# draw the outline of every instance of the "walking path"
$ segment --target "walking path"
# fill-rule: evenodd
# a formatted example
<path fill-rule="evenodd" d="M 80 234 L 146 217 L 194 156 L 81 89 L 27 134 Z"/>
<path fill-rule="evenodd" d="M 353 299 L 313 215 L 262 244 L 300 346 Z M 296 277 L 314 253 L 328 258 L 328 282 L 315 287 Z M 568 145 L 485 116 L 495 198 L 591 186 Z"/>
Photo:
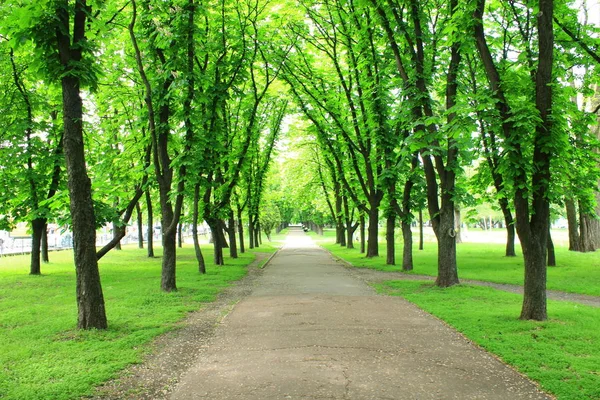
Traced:
<path fill-rule="evenodd" d="M 242 299 L 216 328 L 189 369 L 180 376 L 169 397 L 173 400 L 188 399 L 501 399 L 550 399 L 529 381 L 468 341 L 438 320 L 402 299 L 376 295 L 371 288 L 332 258 L 330 254 L 314 245 L 309 237 L 299 230 L 291 230 L 286 245 L 271 261 L 263 273 L 254 280 L 252 293 Z"/>

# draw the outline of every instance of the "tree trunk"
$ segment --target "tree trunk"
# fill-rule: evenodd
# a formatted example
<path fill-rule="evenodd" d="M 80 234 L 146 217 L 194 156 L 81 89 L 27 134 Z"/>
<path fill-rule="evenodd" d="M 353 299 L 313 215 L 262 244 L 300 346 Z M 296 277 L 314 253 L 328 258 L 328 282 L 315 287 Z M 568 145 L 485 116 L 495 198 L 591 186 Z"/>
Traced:
<path fill-rule="evenodd" d="M 224 265 L 223 246 L 221 239 L 223 238 L 222 231 L 222 227 L 219 220 L 215 219 L 206 220 L 211 230 L 213 239 L 213 251 L 214 261 L 215 265 Z M 221 231 L 221 234 L 218 232 Z"/>
<path fill-rule="evenodd" d="M 154 253 L 153 242 L 154 231 L 153 224 L 153 213 L 152 202 L 149 190 L 147 189 L 145 193 L 146 198 L 147 216 L 147 236 L 148 240 L 147 247 L 147 257 L 151 258 L 155 257 Z"/>
<path fill-rule="evenodd" d="M 91 190 L 91 182 L 86 172 L 85 154 L 83 134 L 83 107 L 80 95 L 80 84 L 79 79 L 71 74 L 62 77 L 63 106 L 64 150 L 68 180 L 74 248 L 74 255 L 76 270 L 76 287 L 78 310 L 78 329 L 107 329 L 107 321 L 96 252 L 96 233 L 95 218 Z M 78 24 L 85 24 L 85 15 L 88 11 L 81 9 L 79 1 L 76 6 L 75 18 Z M 65 33 L 57 33 L 60 42 L 65 41 L 66 52 L 72 52 L 69 37 L 62 37 Z M 63 26 L 68 27 L 68 8 L 57 10 L 57 14 L 67 14 Z M 61 20 L 66 15 L 58 15 Z M 82 25 L 79 29 L 86 29 Z"/>
<path fill-rule="evenodd" d="M 520 319 L 530 319 L 542 321 L 547 319 L 546 296 L 546 279 L 547 275 L 546 266 L 546 254 L 547 238 L 538 236 L 535 232 L 531 232 L 531 239 L 525 239 L 520 235 L 525 263 L 524 294 L 521 314 Z"/>
<path fill-rule="evenodd" d="M 403 254 L 402 271 L 413 271 L 413 264 L 412 241 L 412 237 L 411 224 L 403 220 L 401 224 L 402 225 L 403 243 Z"/>
<path fill-rule="evenodd" d="M 592 252 L 596 250 L 599 246 L 598 239 L 598 234 L 600 221 L 596 220 L 595 217 L 585 213 L 581 213 L 580 220 L 580 251 L 587 252 Z"/>
<path fill-rule="evenodd" d="M 176 242 L 177 230 L 173 229 L 167 230 L 166 228 L 168 224 L 162 223 L 163 230 L 162 239 L 163 250 L 161 276 L 161 290 L 168 292 L 175 291 L 177 290 L 176 281 L 176 249 L 177 245 Z"/>
<path fill-rule="evenodd" d="M 183 246 L 183 237 L 182 224 L 180 223 L 178 224 L 177 235 L 177 243 L 179 248 L 182 248 Z"/>
<path fill-rule="evenodd" d="M 378 247 L 378 229 L 379 211 L 378 207 L 373 207 L 373 205 L 369 211 L 368 239 L 367 248 L 366 258 L 370 258 L 379 256 Z"/>
<path fill-rule="evenodd" d="M 462 242 L 461 218 L 461 214 L 460 207 L 459 207 L 455 205 L 454 210 L 454 223 L 455 237 L 455 241 L 457 244 Z"/>
<path fill-rule="evenodd" d="M 553 32 L 553 19 L 554 5 L 553 0 L 540 0 L 537 21 L 539 57 L 535 80 L 536 107 L 540 115 L 540 122 L 536 125 L 532 164 L 537 167 L 532 176 L 533 188 L 531 216 L 529 215 L 528 198 L 522 190 L 517 189 L 515 196 L 518 223 L 517 228 L 522 245 L 525 262 L 524 297 L 520 319 L 547 320 L 546 283 L 547 279 L 546 262 L 550 214 L 550 207 L 548 197 L 551 174 L 550 167 L 552 154 L 546 150 L 546 144 L 552 142 L 552 119 L 551 115 L 553 106 L 552 94 L 554 37 Z M 527 175 L 522 171 L 515 183 L 516 186 L 527 184 Z"/>
<path fill-rule="evenodd" d="M 499 201 L 500 206 L 503 213 L 505 223 L 507 232 L 507 238 L 505 256 L 510 257 L 516 257 L 515 246 L 515 237 L 516 239 L 515 231 L 514 220 L 511 212 L 509 206 L 508 200 L 505 198 L 501 198 Z"/>
<path fill-rule="evenodd" d="M 556 259 L 554 246 L 553 241 L 551 235 L 550 229 L 549 228 L 548 234 L 547 255 L 547 266 L 556 266 Z M 550 223 L 549 226 L 550 228 Z"/>
<path fill-rule="evenodd" d="M 143 250 L 144 246 L 143 226 L 142 213 L 141 208 L 139 203 L 140 202 L 136 203 L 137 220 L 138 238 L 138 248 Z"/>
<path fill-rule="evenodd" d="M 568 226 L 569 240 L 569 251 L 581 251 L 580 243 L 579 228 L 577 218 L 577 211 L 575 203 L 572 199 L 565 199 L 566 210 Z"/>
<path fill-rule="evenodd" d="M 244 233 L 242 215 L 242 210 L 238 207 L 237 214 L 238 226 L 238 230 L 239 242 L 240 252 L 243 253 L 245 252 L 244 241 Z"/>
<path fill-rule="evenodd" d="M 366 243 L 365 236 L 365 218 L 363 214 L 361 214 L 360 217 L 360 253 L 363 254 L 365 253 L 365 241 Z"/>
<path fill-rule="evenodd" d="M 48 234 L 47 229 L 48 231 L 48 225 L 46 220 L 46 222 L 42 232 L 42 237 L 41 252 L 42 262 L 47 263 L 49 263 L 49 251 Z"/>
<path fill-rule="evenodd" d="M 199 201 L 200 197 L 199 195 L 200 185 L 196 184 L 194 189 L 192 225 L 192 233 L 195 252 L 196 257 L 198 264 L 198 270 L 200 274 L 206 274 L 206 266 L 204 258 L 200 247 L 198 235 L 199 211 Z"/>
<path fill-rule="evenodd" d="M 254 227 L 254 218 L 251 213 L 248 216 L 249 224 L 248 228 L 249 240 L 249 248 L 252 249 L 255 247 L 254 243 L 255 238 Z"/>
<path fill-rule="evenodd" d="M 225 234 L 227 231 L 226 225 L 224 220 L 220 219 L 218 221 L 219 226 L 219 230 L 220 240 L 223 248 L 228 248 L 230 247 L 227 240 L 225 236 Z"/>
<path fill-rule="evenodd" d="M 235 219 L 234 214 L 232 209 L 229 214 L 228 227 L 227 231 L 229 238 L 229 245 L 230 243 L 229 249 L 230 257 L 234 259 L 238 258 L 236 238 Z"/>
<path fill-rule="evenodd" d="M 459 283 L 456 259 L 456 244 L 454 230 L 454 211 L 446 209 L 445 212 L 440 212 L 440 217 L 439 228 L 437 229 L 438 251 L 438 275 L 436 281 L 436 285 L 440 287 L 448 287 Z M 446 207 L 449 208 L 453 206 L 450 203 L 445 206 L 443 204 L 442 208 Z"/>
<path fill-rule="evenodd" d="M 386 221 L 386 265 L 395 265 L 395 213 L 391 210 Z"/>
<path fill-rule="evenodd" d="M 170 195 L 170 185 L 161 184 L 159 188 L 161 211 L 161 225 L 163 253 L 161 267 L 161 290 L 168 292 L 177 291 L 176 280 L 176 259 L 177 237 L 177 225 L 173 225 L 175 217 Z"/>
<path fill-rule="evenodd" d="M 359 224 L 355 223 L 353 226 L 351 218 L 346 221 L 347 246 L 345 246 L 349 249 L 353 249 L 354 247 L 354 243 L 353 245 L 354 240 L 354 236 L 355 232 L 359 225 Z"/>
<path fill-rule="evenodd" d="M 423 220 L 423 214 L 422 209 L 419 209 L 419 250 L 424 250 L 424 239 Z"/>
<path fill-rule="evenodd" d="M 120 229 L 119 226 L 118 227 L 119 221 L 114 221 L 113 220 L 112 225 L 113 238 L 118 238 Z M 116 244 L 115 249 L 118 250 L 122 250 L 121 243 L 120 241 Z"/>
<path fill-rule="evenodd" d="M 30 275 L 41 275 L 41 247 L 43 231 L 46 225 L 46 219 L 34 219 L 31 224 L 32 226 L 32 236 L 31 234 L 32 243 L 30 269 Z"/>

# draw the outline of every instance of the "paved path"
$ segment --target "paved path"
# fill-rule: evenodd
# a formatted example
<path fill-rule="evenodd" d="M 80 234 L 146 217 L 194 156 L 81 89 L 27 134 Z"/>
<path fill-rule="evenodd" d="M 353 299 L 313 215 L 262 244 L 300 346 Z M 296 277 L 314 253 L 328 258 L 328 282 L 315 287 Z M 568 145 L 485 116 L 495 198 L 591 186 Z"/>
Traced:
<path fill-rule="evenodd" d="M 237 304 L 216 330 L 214 338 L 200 358 L 181 379 L 171 395 L 171 400 L 190 399 L 501 399 L 549 399 L 530 382 L 471 343 L 439 321 L 402 299 L 376 295 L 373 290 L 339 264 L 325 251 L 314 245 L 311 239 L 302 232 L 292 230 L 284 247 L 272 260 L 256 283 L 253 293 Z"/>

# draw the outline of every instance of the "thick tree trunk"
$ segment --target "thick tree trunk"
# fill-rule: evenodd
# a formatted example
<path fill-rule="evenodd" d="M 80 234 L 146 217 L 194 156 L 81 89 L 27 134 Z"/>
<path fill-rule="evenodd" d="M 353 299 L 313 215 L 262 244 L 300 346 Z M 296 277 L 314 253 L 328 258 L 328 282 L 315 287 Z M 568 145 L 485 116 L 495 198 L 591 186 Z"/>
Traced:
<path fill-rule="evenodd" d="M 146 198 L 147 216 L 147 236 L 148 240 L 147 247 L 147 257 L 151 258 L 155 257 L 154 253 L 153 242 L 154 235 L 153 220 L 153 213 L 152 202 L 149 190 L 146 190 L 145 194 Z"/>
<path fill-rule="evenodd" d="M 62 78 L 63 105 L 64 149 L 67 171 L 74 246 L 74 255 L 76 270 L 76 286 L 78 310 L 78 329 L 107 329 L 107 322 L 103 294 L 101 285 L 96 252 L 96 233 L 95 218 L 91 190 L 91 183 L 86 170 L 83 130 L 83 108 L 80 93 L 80 86 L 79 79 L 69 74 Z M 85 21 L 83 8 L 76 11 L 76 19 Z M 65 52 L 70 52 L 70 38 L 61 38 L 67 41 Z M 67 14 L 69 10 L 65 9 L 58 12 Z M 64 26 L 68 26 L 68 17 Z"/>
<path fill-rule="evenodd" d="M 46 219 L 34 219 L 32 222 L 32 236 L 31 234 L 32 243 L 30 269 L 30 275 L 41 275 L 41 245 L 42 241 L 43 231 L 46 225 Z"/>
<path fill-rule="evenodd" d="M 360 225 L 356 223 L 354 224 L 353 225 L 352 220 L 348 219 L 347 221 L 346 219 L 346 227 L 347 241 L 346 239 L 347 245 L 345 246 L 349 249 L 353 249 L 354 247 L 354 235 L 356 231 L 356 230 L 359 226 Z"/>
<path fill-rule="evenodd" d="M 163 229 L 162 242 L 163 250 L 161 276 L 161 289 L 166 292 L 177 291 L 176 278 L 176 236 L 177 231 L 176 229 L 166 230 L 164 226 L 168 226 L 163 223 Z"/>
<path fill-rule="evenodd" d="M 365 222 L 365 218 L 363 214 L 361 214 L 360 217 L 360 224 L 359 222 L 360 228 L 360 232 L 359 230 L 360 236 L 360 253 L 363 254 L 365 253 L 365 241 L 366 243 L 365 236 L 366 225 Z"/>
<path fill-rule="evenodd" d="M 141 208 L 139 202 L 136 205 L 137 218 L 138 240 L 138 248 L 143 250 L 144 246 L 143 223 Z"/>
<path fill-rule="evenodd" d="M 410 223 L 403 220 L 401 224 L 402 225 L 403 243 L 403 252 L 402 271 L 412 271 L 413 269 L 412 235 L 411 227 Z"/>
<path fill-rule="evenodd" d="M 571 199 L 566 199 L 565 202 L 567 218 L 568 225 L 569 241 L 569 251 L 580 251 L 580 244 L 579 227 L 577 219 L 577 210 L 575 202 Z"/>
<path fill-rule="evenodd" d="M 535 79 L 536 107 L 540 114 L 540 121 L 536 127 L 532 162 L 536 167 L 531 179 L 533 186 L 531 217 L 527 205 L 527 199 L 522 190 L 517 189 L 515 196 L 518 223 L 517 228 L 522 245 L 525 262 L 524 297 L 520 319 L 547 320 L 546 283 L 547 279 L 546 262 L 550 215 L 550 207 L 548 197 L 549 186 L 551 179 L 550 167 L 552 154 L 546 151 L 547 144 L 552 142 L 552 114 L 553 102 L 552 96 L 554 39 L 553 32 L 553 19 L 554 5 L 553 0 L 540 0 L 537 19 L 539 58 Z M 526 184 L 526 174 L 522 171 L 515 184 Z M 526 221 L 530 217 L 529 225 Z"/>
<path fill-rule="evenodd" d="M 600 230 L 600 221 L 596 220 L 595 217 L 585 213 L 581 213 L 580 218 L 580 251 L 585 252 L 592 252 L 599 248 L 600 243 L 598 243 L 600 240 L 598 237 L 598 233 Z"/>
<path fill-rule="evenodd" d="M 386 220 L 386 265 L 395 265 L 395 220 L 396 215 L 391 211 Z"/>
<path fill-rule="evenodd" d="M 370 258 L 379 256 L 378 247 L 378 229 L 379 215 L 379 211 L 378 207 L 373 207 L 373 205 L 369 211 L 369 217 L 367 246 L 367 250 L 366 257 Z"/>
<path fill-rule="evenodd" d="M 438 242 L 438 275 L 436 281 L 436 285 L 440 287 L 448 287 L 459 283 L 456 259 L 456 244 L 454 230 L 454 212 L 451 210 L 452 204 L 446 204 L 447 209 L 440 213 L 440 222 L 436 234 Z"/>
<path fill-rule="evenodd" d="M 175 218 L 174 211 L 171 203 L 170 192 L 170 185 L 162 185 L 159 189 L 161 209 L 161 225 L 163 253 L 161 267 L 161 290 L 168 292 L 177 291 L 176 280 L 176 259 L 177 237 L 177 225 L 172 225 Z"/>
<path fill-rule="evenodd" d="M 41 252 L 42 262 L 47 263 L 49 263 L 49 251 L 48 234 L 47 229 L 48 231 L 48 226 L 47 222 L 46 222 L 42 232 L 42 237 Z"/>
<path fill-rule="evenodd" d="M 530 239 L 525 239 L 520 235 L 525 263 L 524 295 L 520 319 L 531 319 L 541 321 L 547 319 L 546 296 L 546 281 L 547 273 L 546 269 L 547 237 L 547 229 L 545 234 L 539 236 L 533 231 Z"/>

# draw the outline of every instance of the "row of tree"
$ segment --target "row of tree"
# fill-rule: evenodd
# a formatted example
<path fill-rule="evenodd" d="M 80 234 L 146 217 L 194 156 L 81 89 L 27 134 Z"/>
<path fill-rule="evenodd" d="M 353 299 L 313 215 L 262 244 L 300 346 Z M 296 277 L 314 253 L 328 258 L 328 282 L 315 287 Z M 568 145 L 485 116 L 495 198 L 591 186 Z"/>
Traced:
<path fill-rule="evenodd" d="M 21 220 L 31 223 L 33 243 L 31 274 L 40 274 L 40 252 L 48 220 L 70 225 L 73 235 L 77 282 L 78 328 L 104 328 L 108 327 L 97 261 L 119 243 L 136 208 L 140 215 L 144 196 L 148 225 L 152 228 L 154 213 L 160 215 L 163 253 L 162 260 L 161 289 L 168 292 L 176 290 L 176 235 L 183 217 L 192 223 L 199 273 L 205 273 L 205 264 L 198 240 L 198 225 L 205 220 L 212 230 L 215 264 L 224 264 L 223 247 L 228 246 L 232 257 L 236 257 L 238 246 L 244 251 L 243 216 L 248 215 L 250 248 L 259 244 L 261 201 L 265 178 L 288 106 L 276 83 L 280 68 L 268 58 L 276 31 L 269 26 L 267 4 L 259 1 L 234 2 L 226 0 L 199 2 L 195 0 L 170 1 L 132 0 L 120 4 L 89 0 L 47 0 L 32 2 L 4 1 L 0 7 L 0 72 L 2 85 L 0 104 L 2 135 L 0 146 L 0 177 L 2 188 L 1 222 L 8 228 Z M 96 249 L 96 230 L 107 223 L 113 223 L 114 240 L 101 249 Z"/>
<path fill-rule="evenodd" d="M 475 195 L 465 187 L 465 171 L 475 171 L 480 193 L 492 186 L 508 232 L 507 255 L 514 255 L 515 227 L 525 256 L 525 293 L 521 318 L 546 319 L 545 273 L 549 234 L 550 204 L 564 202 L 570 219 L 579 217 L 581 229 L 572 229 L 574 248 L 589 251 L 597 247 L 596 193 L 598 184 L 597 145 L 592 125 L 597 117 L 592 88 L 598 84 L 598 29 L 585 21 L 585 6 L 564 1 L 471 0 L 466 2 L 429 0 L 300 0 L 296 2 L 249 0 L 234 2 L 227 0 L 127 0 L 119 4 L 93 0 L 48 0 L 25 2 L 6 0 L 0 6 L 0 53 L 2 141 L 0 145 L 0 184 L 3 188 L 2 213 L 5 224 L 29 221 L 33 234 L 32 273 L 40 273 L 39 253 L 48 220 L 71 224 L 74 235 L 80 328 L 103 328 L 107 325 L 97 260 L 117 245 L 143 196 L 150 227 L 154 214 L 160 215 L 163 251 L 161 289 L 176 290 L 176 231 L 184 217 L 192 223 L 200 273 L 205 269 L 196 229 L 203 219 L 213 231 L 215 263 L 222 264 L 227 235 L 232 256 L 237 253 L 236 228 L 242 249 L 246 215 L 250 248 L 260 242 L 261 215 L 290 222 L 294 205 L 289 192 L 274 196 L 264 194 L 269 164 L 291 100 L 305 119 L 316 182 L 322 190 L 340 243 L 351 246 L 359 226 L 367 257 L 379 256 L 378 233 L 380 218 L 386 221 L 387 263 L 395 264 L 394 229 L 399 222 L 404 237 L 403 269 L 412 269 L 412 214 L 426 205 L 438 242 L 438 286 L 458 284 L 456 258 L 457 206 Z M 113 223 L 114 239 L 101 250 L 95 248 L 95 229 L 106 222 Z M 297 173 L 306 173 L 306 165 L 299 165 Z M 156 195 L 160 210 L 152 206 Z"/>
<path fill-rule="evenodd" d="M 598 83 L 598 28 L 586 22 L 586 3 L 505 0 L 499 1 L 333 0 L 318 1 L 304 0 L 298 2 L 305 19 L 292 24 L 285 35 L 293 47 L 284 61 L 281 76 L 309 124 L 304 128 L 318 145 L 314 155 L 316 180 L 325 194 L 331 219 L 336 222 L 338 242 L 352 248 L 353 232 L 368 220 L 366 257 L 378 256 L 378 225 L 382 216 L 386 221 L 387 264 L 395 264 L 394 231 L 399 219 L 404 239 L 402 269 L 412 270 L 412 232 L 413 210 L 421 208 L 420 187 L 424 191 L 427 208 L 438 243 L 438 273 L 436 284 L 443 287 L 458 283 L 456 259 L 457 213 L 460 206 L 492 187 L 507 228 L 506 256 L 514 256 L 515 230 L 519 237 L 525 260 L 525 291 L 521 319 L 546 320 L 546 257 L 551 248 L 550 227 L 550 203 L 567 206 L 572 234 L 572 249 L 586 251 L 598 249 L 597 194 L 598 187 L 597 128 L 598 111 L 595 87 Z M 465 171 L 476 171 L 467 191 Z M 575 218 L 579 207 L 579 229 Z"/>

